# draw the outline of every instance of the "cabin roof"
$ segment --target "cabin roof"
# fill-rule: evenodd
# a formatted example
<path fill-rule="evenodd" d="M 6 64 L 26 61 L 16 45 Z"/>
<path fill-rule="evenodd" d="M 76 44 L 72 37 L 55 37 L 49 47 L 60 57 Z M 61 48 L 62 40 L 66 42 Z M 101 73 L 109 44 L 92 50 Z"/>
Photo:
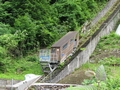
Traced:
<path fill-rule="evenodd" d="M 60 39 L 50 47 L 53 47 L 51 48 L 56 47 L 61 47 L 67 42 L 69 41 L 67 40 L 73 39 L 71 38 L 75 37 L 78 32 L 76 31 L 71 31 L 69 32 Z"/>

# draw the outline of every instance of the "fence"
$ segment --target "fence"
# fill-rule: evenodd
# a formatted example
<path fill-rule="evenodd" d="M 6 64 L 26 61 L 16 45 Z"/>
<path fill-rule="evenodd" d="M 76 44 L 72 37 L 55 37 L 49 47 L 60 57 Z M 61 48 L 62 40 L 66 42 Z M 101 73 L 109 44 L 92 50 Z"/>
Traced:
<path fill-rule="evenodd" d="M 116 24 L 120 18 L 120 4 L 116 9 L 108 18 L 100 27 L 86 42 L 81 46 L 86 49 L 82 51 L 78 50 L 72 58 L 73 59 L 60 73 L 49 82 L 55 82 L 53 83 L 57 82 L 63 78 L 67 75 L 74 71 L 76 67 L 77 68 L 80 67 L 80 66 L 88 61 L 90 56 L 94 50 L 101 37 L 103 37 L 105 35 L 109 34 L 114 28 Z M 116 0 L 111 0 L 110 5 L 107 6 L 110 6 L 113 2 L 114 1 L 118 1 Z M 98 20 L 96 19 L 96 20 L 92 22 L 94 23 Z M 103 12 L 105 12 L 104 9 Z M 108 8 L 107 9 L 108 11 Z M 98 16 L 99 18 L 99 15 Z"/>

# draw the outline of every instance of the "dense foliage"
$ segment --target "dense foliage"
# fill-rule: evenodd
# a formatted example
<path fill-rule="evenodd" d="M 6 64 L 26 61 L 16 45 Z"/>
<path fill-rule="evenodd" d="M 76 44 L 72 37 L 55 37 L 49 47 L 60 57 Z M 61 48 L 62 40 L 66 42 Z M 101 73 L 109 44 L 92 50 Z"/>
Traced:
<path fill-rule="evenodd" d="M 29 51 L 30 52 L 39 50 L 40 46 L 42 48 L 50 45 L 57 40 L 68 31 L 72 30 L 76 30 L 79 27 L 87 20 L 91 20 L 95 15 L 95 14 L 102 8 L 98 6 L 103 6 L 107 0 L 59 0 L 0 0 L 0 48 L 0 71 L 4 72 L 7 71 L 3 68 L 6 68 L 6 57 L 13 57 L 11 58 L 21 57 L 27 55 Z"/>
<path fill-rule="evenodd" d="M 0 35 L 7 34 L 11 34 L 13 35 L 17 33 L 18 34 L 17 43 L 18 41 L 17 47 L 21 47 L 25 50 L 29 50 L 36 48 L 40 46 L 42 47 L 47 46 L 54 42 L 59 37 L 58 35 L 62 36 L 64 33 L 65 32 L 70 30 L 74 30 L 78 27 L 79 27 L 87 20 L 89 20 L 100 10 L 99 7 L 100 2 L 102 3 L 104 3 L 100 1 L 88 0 L 58 0 L 60 1 L 52 0 L 47 1 L 45 0 L 27 0 L 23 1 L 17 0 L 1 0 L 0 3 L 0 13 L 1 11 L 0 20 L 1 21 L 0 26 L 2 26 L 0 29 L 1 30 Z M 104 1 L 106 0 L 102 0 Z M 19 37 L 20 35 L 20 39 Z"/>

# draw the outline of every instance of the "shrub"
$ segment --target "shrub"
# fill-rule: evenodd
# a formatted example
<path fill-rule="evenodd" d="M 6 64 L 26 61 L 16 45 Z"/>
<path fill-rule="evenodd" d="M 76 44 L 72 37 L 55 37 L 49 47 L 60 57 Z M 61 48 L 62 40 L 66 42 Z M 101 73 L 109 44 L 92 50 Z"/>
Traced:
<path fill-rule="evenodd" d="M 27 59 L 27 61 L 35 62 L 38 61 L 38 58 L 34 56 L 28 56 Z"/>

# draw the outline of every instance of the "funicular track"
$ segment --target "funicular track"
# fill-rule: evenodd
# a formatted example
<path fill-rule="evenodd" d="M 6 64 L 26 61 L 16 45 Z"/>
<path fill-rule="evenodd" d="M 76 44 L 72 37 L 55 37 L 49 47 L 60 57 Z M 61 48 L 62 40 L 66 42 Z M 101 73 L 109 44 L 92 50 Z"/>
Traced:
<path fill-rule="evenodd" d="M 91 40 L 92 39 L 101 31 L 100 29 L 106 25 L 106 23 L 110 22 L 109 21 L 114 15 L 119 9 L 120 11 L 120 1 L 118 0 L 116 1 L 117 2 L 113 4 L 113 5 L 107 12 L 104 16 L 105 17 L 101 17 L 103 18 L 108 17 L 103 21 L 102 19 L 102 22 L 99 18 L 99 22 L 98 20 L 96 24 L 98 29 L 94 31 L 95 32 L 90 35 L 89 34 L 89 39 L 88 37 L 86 41 L 82 43 L 80 41 L 80 44 L 78 48 L 82 48 L 86 47 Z M 73 56 L 68 60 L 66 61 L 64 66 L 60 69 L 57 69 L 57 68 L 53 71 L 48 73 L 50 74 L 47 75 L 42 77 L 40 81 L 41 82 L 51 82 L 51 80 L 61 72 L 65 67 L 67 65 L 81 52 L 83 51 L 79 49 L 77 49 L 77 50 Z M 93 28 L 93 31 L 95 27 L 96 29 L 95 24 L 94 26 L 90 26 L 92 31 Z M 82 37 L 81 39 L 83 39 Z"/>

